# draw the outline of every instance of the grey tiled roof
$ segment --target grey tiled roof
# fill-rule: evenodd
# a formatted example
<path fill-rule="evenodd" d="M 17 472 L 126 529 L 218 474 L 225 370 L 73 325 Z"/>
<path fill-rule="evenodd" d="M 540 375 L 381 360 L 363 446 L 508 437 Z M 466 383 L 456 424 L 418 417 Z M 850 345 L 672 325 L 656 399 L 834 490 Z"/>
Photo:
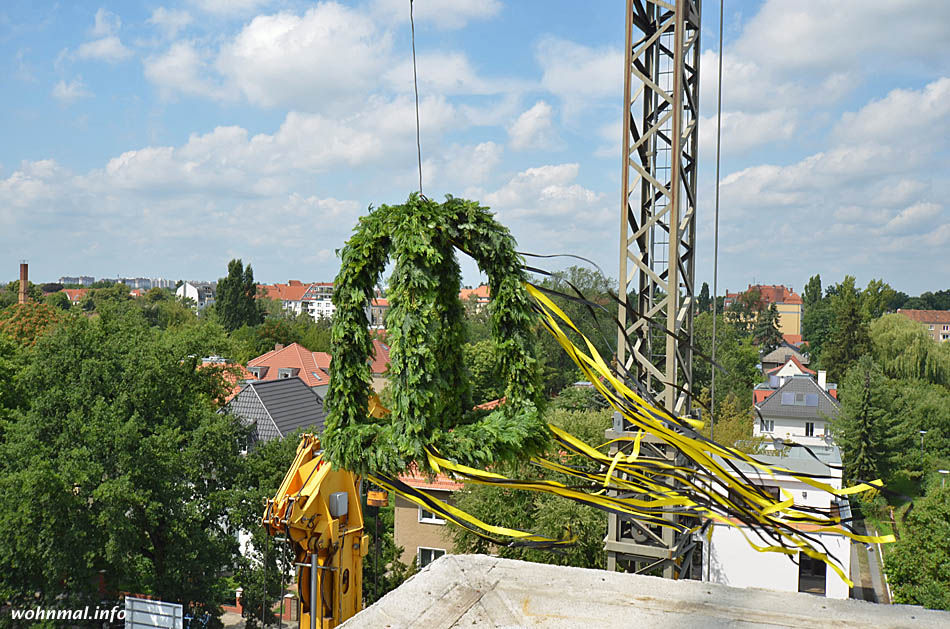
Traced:
<path fill-rule="evenodd" d="M 256 441 L 266 441 L 276 438 L 282 438 L 300 427 L 307 427 L 319 434 L 323 429 L 326 415 L 323 406 L 323 400 L 298 377 L 264 381 L 249 381 L 227 406 L 231 413 L 242 418 L 248 424 L 256 424 Z"/>
<path fill-rule="evenodd" d="M 763 417 L 781 417 L 802 419 L 832 417 L 837 417 L 839 405 L 838 401 L 820 387 L 811 376 L 795 376 L 788 379 L 785 384 L 769 397 L 757 406 Z M 817 397 L 817 406 L 788 404 L 782 402 L 788 398 L 782 394 L 797 394 L 812 395 Z"/>
<path fill-rule="evenodd" d="M 783 364 L 788 360 L 788 356 L 794 355 L 804 365 L 809 365 L 809 359 L 798 349 L 784 343 L 761 358 L 761 363 L 779 363 Z"/>

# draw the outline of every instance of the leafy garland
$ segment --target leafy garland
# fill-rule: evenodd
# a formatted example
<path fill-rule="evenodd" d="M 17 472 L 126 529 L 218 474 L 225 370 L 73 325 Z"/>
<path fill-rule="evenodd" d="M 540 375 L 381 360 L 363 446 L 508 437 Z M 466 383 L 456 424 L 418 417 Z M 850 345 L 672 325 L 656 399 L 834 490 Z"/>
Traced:
<path fill-rule="evenodd" d="M 541 452 L 550 436 L 538 409 L 543 398 L 530 337 L 534 318 L 529 297 L 523 287 L 526 277 L 511 233 L 478 203 L 449 196 L 440 204 L 413 193 L 404 205 L 381 206 L 362 218 L 342 252 L 342 267 L 336 279 L 333 300 L 336 309 L 331 338 L 333 364 L 327 400 L 328 415 L 322 443 L 334 465 L 359 473 L 399 474 L 414 463 L 424 470 L 430 470 L 426 448 L 464 465 L 480 467 Z M 464 339 L 463 310 L 458 296 L 461 275 L 454 249 L 470 255 L 488 277 L 492 298 L 489 307 L 493 335 L 507 382 L 505 403 L 485 417 L 472 413 L 462 355 Z M 388 335 L 391 349 L 389 375 L 394 398 L 390 414 L 379 420 L 368 413 L 370 373 L 368 363 L 372 350 L 366 308 L 390 255 L 396 263 L 389 287 Z"/>

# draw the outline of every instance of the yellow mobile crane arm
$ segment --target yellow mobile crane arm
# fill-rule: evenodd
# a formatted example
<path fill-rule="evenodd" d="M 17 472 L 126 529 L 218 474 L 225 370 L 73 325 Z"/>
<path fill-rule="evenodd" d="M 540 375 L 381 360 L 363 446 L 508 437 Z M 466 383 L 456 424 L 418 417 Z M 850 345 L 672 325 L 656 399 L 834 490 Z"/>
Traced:
<path fill-rule="evenodd" d="M 351 472 L 333 469 L 329 461 L 323 458 L 319 439 L 314 434 L 304 434 L 298 447 L 296 456 L 274 497 L 266 502 L 262 524 L 270 535 L 284 534 L 294 549 L 298 569 L 297 578 L 300 607 L 300 628 L 330 629 L 339 625 L 362 609 L 362 559 L 368 551 L 368 536 L 363 535 L 363 518 L 357 486 L 358 478 Z"/>

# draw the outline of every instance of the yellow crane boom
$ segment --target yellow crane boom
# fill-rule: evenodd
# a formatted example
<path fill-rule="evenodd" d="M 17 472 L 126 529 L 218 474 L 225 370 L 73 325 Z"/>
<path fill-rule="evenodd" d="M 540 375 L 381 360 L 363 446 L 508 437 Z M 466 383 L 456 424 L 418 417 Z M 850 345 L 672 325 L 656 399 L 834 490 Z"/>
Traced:
<path fill-rule="evenodd" d="M 333 469 L 329 461 L 324 459 L 319 439 L 314 434 L 304 434 L 298 446 L 296 456 L 274 497 L 266 502 L 262 524 L 270 535 L 284 534 L 295 551 L 300 612 L 300 628 L 331 629 L 362 610 L 362 559 L 368 551 L 368 537 L 362 533 L 364 525 L 358 490 L 359 478 L 351 472 Z"/>

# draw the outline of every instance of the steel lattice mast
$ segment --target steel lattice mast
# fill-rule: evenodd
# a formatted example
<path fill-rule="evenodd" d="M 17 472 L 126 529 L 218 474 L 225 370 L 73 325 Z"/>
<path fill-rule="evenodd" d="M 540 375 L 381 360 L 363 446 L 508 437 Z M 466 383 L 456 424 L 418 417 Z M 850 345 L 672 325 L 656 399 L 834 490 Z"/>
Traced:
<path fill-rule="evenodd" d="M 689 413 L 692 378 L 692 314 L 694 302 L 694 255 L 699 106 L 700 0 L 626 0 L 626 20 L 620 266 L 620 306 L 617 362 L 664 406 L 679 415 Z M 609 569 L 615 569 L 618 561 L 638 572 L 659 572 L 668 577 L 688 576 L 694 542 L 688 538 L 676 539 L 669 529 L 652 529 L 635 522 L 611 516 L 606 544 Z M 672 461 L 676 454 L 660 443 L 651 443 L 642 454 Z M 624 430 L 624 426 L 616 425 L 611 433 Z M 629 296 L 633 312 L 625 306 Z"/>

